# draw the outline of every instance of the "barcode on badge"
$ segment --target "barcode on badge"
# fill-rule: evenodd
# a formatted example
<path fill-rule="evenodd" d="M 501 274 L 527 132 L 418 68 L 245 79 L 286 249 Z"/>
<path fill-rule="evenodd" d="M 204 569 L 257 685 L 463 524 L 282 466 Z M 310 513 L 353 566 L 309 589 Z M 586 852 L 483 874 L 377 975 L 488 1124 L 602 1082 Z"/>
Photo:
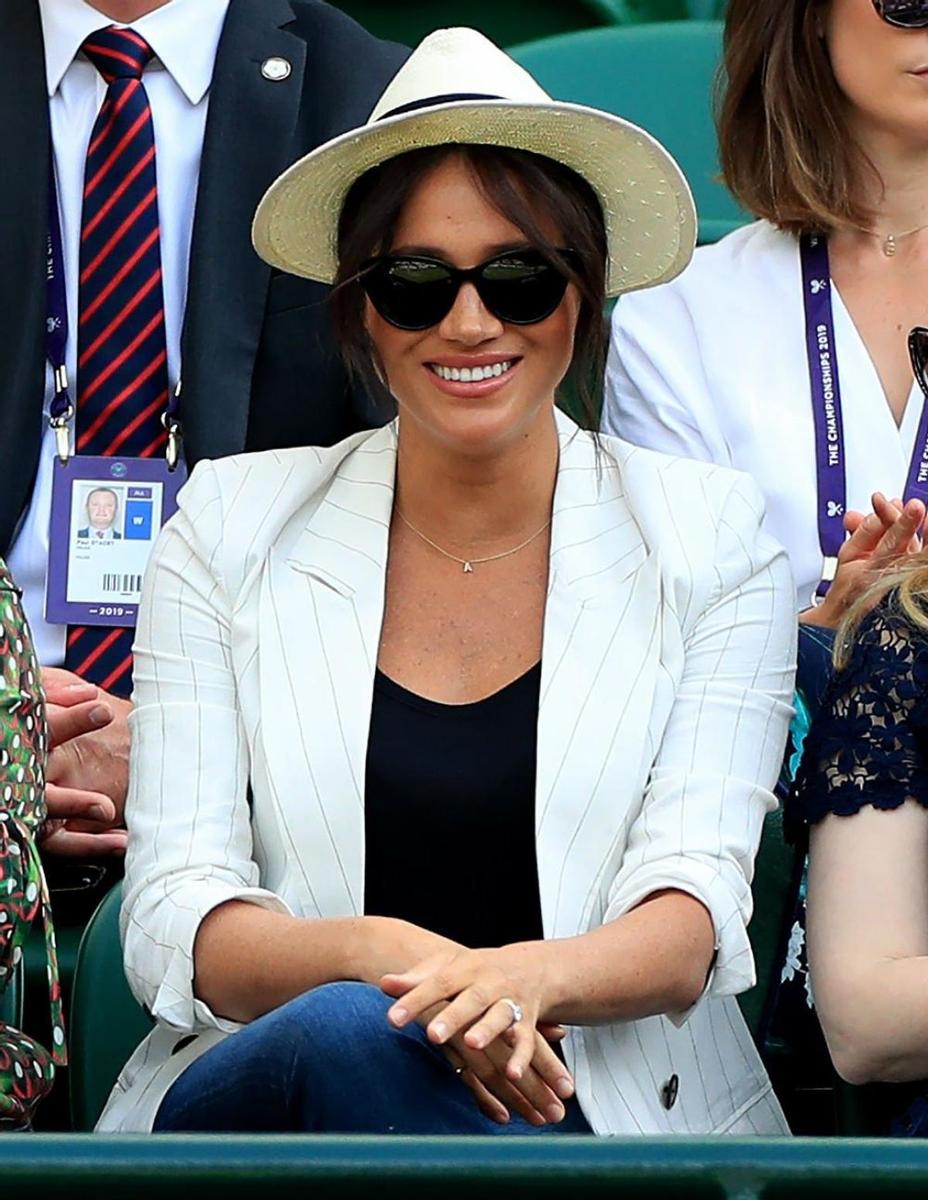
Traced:
<path fill-rule="evenodd" d="M 137 574 L 104 573 L 103 578 L 102 589 L 104 593 L 117 593 L 121 595 L 128 595 L 141 592 L 142 576 Z"/>

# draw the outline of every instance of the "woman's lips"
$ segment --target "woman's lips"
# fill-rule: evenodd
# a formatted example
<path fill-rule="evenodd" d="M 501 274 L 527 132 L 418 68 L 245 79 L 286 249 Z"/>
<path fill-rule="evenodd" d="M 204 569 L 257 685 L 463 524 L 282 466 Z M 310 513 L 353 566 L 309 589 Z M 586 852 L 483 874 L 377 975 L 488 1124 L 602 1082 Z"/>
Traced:
<path fill-rule="evenodd" d="M 513 357 L 507 359 L 499 358 L 481 361 L 458 359 L 427 363 L 426 367 L 435 386 L 446 394 L 463 398 L 483 397 L 498 390 L 506 385 L 518 369 L 522 359 Z"/>

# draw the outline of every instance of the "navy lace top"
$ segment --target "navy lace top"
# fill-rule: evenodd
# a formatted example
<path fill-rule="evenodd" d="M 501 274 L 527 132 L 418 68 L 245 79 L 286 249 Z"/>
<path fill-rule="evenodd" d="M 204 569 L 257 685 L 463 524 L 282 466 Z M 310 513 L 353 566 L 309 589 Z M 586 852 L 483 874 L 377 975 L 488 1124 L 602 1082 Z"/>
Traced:
<path fill-rule="evenodd" d="M 808 732 L 791 799 L 793 819 L 806 824 L 816 823 L 829 813 L 852 815 L 868 804 L 880 809 L 896 809 L 909 797 L 928 807 L 928 634 L 911 625 L 890 597 L 868 616 L 859 629 L 848 665 L 834 675 Z"/>

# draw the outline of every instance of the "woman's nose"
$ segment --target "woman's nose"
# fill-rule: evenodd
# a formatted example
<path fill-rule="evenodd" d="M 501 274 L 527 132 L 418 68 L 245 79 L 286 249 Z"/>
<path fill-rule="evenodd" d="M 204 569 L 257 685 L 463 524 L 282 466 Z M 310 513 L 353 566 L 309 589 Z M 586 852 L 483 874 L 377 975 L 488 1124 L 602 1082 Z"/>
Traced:
<path fill-rule="evenodd" d="M 503 323 L 485 307 L 474 284 L 467 282 L 459 288 L 453 307 L 439 325 L 439 333 L 444 339 L 468 345 L 474 345 L 500 336 L 503 331 Z"/>

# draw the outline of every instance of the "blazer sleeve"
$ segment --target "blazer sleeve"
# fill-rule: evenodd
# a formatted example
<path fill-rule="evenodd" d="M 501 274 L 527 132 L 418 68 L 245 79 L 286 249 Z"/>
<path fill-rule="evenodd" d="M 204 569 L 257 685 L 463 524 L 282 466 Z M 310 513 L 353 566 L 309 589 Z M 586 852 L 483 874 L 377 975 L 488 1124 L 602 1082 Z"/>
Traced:
<path fill-rule="evenodd" d="M 691 459 L 732 466 L 731 451 L 721 426 L 707 376 L 699 337 L 693 314 L 678 280 L 666 286 L 622 297 L 613 309 L 601 421 L 602 430 L 634 444 Z"/>
<path fill-rule="evenodd" d="M 761 530 L 762 500 L 752 480 L 739 475 L 720 506 L 710 503 L 706 517 L 718 521 L 714 560 L 698 568 L 714 576 L 714 585 L 705 591 L 706 599 L 684 629 L 684 658 L 682 672 L 658 753 L 652 767 L 641 808 L 630 829 L 625 855 L 610 892 L 606 921 L 619 917 L 659 890 L 675 888 L 700 900 L 713 918 L 716 958 L 705 989 L 711 995 L 738 994 L 755 983 L 754 963 L 747 930 L 752 911 L 751 880 L 765 815 L 777 806 L 772 790 L 780 769 L 791 717 L 796 654 L 796 628 L 793 583 L 785 553 Z"/>
<path fill-rule="evenodd" d="M 131 990 L 154 1018 L 180 1031 L 238 1028 L 235 1023 L 216 1017 L 193 992 L 193 949 L 200 922 L 213 908 L 232 899 L 245 900 L 275 911 L 291 911 L 280 898 L 259 886 L 258 867 L 254 861 L 248 795 L 249 755 L 236 693 L 230 646 L 231 597 L 226 592 L 220 569 L 223 521 L 222 498 L 212 463 L 200 463 L 180 495 L 179 511 L 163 529 L 146 572 L 134 652 L 134 708 L 130 717 L 131 756 L 126 818 L 129 834 L 121 922 L 125 968 Z"/>

